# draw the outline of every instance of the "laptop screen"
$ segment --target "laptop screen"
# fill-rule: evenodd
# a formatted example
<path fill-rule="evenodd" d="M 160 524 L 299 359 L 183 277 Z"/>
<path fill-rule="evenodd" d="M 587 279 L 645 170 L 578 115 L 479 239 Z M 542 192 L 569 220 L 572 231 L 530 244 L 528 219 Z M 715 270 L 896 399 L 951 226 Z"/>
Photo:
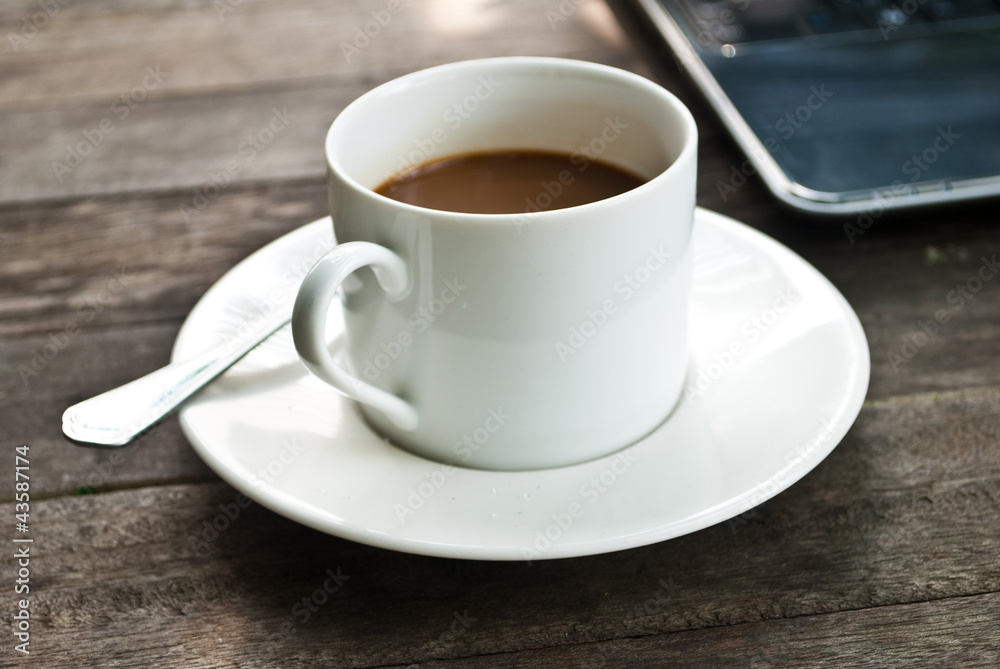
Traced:
<path fill-rule="evenodd" d="M 792 181 L 820 193 L 847 194 L 845 199 L 871 197 L 873 190 L 890 195 L 950 188 L 957 182 L 993 178 L 1000 173 L 1000 3 L 924 2 L 881 3 L 874 0 L 734 0 L 728 1 L 660 0 L 680 25 L 703 62 L 772 158 Z"/>

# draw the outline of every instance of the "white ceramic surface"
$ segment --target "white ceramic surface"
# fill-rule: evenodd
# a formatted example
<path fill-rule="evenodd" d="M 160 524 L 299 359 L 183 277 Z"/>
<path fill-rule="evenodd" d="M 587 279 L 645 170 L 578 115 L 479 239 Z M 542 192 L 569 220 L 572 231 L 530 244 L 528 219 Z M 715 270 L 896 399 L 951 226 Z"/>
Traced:
<path fill-rule="evenodd" d="M 690 113 L 675 96 L 647 79 L 616 68 L 565 59 L 517 57 L 464 61 L 413 73 L 376 88 L 349 105 L 332 124 L 326 142 L 331 210 L 339 246 L 305 279 L 292 321 L 295 344 L 311 372 L 358 401 L 374 428 L 420 455 L 469 467 L 504 470 L 535 469 L 572 464 L 605 455 L 648 435 L 674 408 L 684 382 L 691 264 L 688 249 L 694 214 L 697 130 Z M 479 150 L 555 150 L 572 156 L 566 169 L 538 186 L 534 199 L 558 199 L 559 190 L 599 159 L 630 170 L 648 181 L 624 194 L 576 207 L 516 214 L 468 214 L 415 207 L 376 194 L 373 189 L 408 163 Z M 329 359 L 324 330 L 325 312 L 339 283 L 348 279 L 357 285 L 344 293 L 346 371 Z M 389 285 L 383 293 L 367 266 Z"/>
<path fill-rule="evenodd" d="M 648 437 L 615 454 L 586 463 L 541 471 L 503 472 L 448 467 L 390 445 L 367 426 L 354 403 L 308 373 L 293 351 L 289 327 L 277 333 L 181 409 L 180 424 L 199 455 L 226 481 L 261 504 L 306 526 L 363 543 L 406 552 L 454 558 L 505 560 L 564 558 L 621 550 L 667 540 L 737 516 L 787 488 L 812 469 L 838 444 L 860 411 L 869 380 L 869 352 L 863 330 L 851 307 L 826 279 L 794 253 L 751 228 L 714 213 L 698 209 L 693 239 L 694 281 L 690 329 L 691 349 L 684 396 L 672 416 Z M 223 276 L 194 308 L 177 337 L 173 358 L 183 359 L 230 336 L 263 305 L 238 297 L 261 276 L 284 275 L 290 288 L 333 243 L 329 218 L 318 220 L 270 244 Z M 334 309 L 328 326 L 333 333 L 343 327 Z M 284 292 L 272 299 L 290 299 Z"/>

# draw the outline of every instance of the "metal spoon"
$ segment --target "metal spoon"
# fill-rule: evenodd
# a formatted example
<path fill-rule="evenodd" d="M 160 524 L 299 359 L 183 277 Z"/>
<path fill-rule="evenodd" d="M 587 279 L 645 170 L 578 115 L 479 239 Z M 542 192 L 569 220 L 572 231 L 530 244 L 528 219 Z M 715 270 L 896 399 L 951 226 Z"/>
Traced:
<path fill-rule="evenodd" d="M 172 363 L 141 378 L 70 407 L 63 414 L 63 432 L 70 441 L 83 445 L 115 447 L 124 446 L 175 409 L 188 398 L 220 375 L 291 320 L 294 302 L 304 275 L 321 257 L 336 246 L 330 219 L 326 216 L 283 236 L 253 253 L 228 271 L 225 288 L 210 298 L 221 286 L 215 285 L 203 298 L 214 317 L 239 315 L 238 336 L 226 336 L 224 344 L 218 344 L 189 360 Z"/>
<path fill-rule="evenodd" d="M 123 446 L 158 422 L 196 392 L 220 375 L 290 320 L 293 300 L 285 300 L 241 337 L 237 345 L 215 347 L 189 360 L 172 363 L 138 379 L 72 406 L 64 412 L 62 420 L 63 432 L 68 439 L 80 445 L 114 447 Z"/>

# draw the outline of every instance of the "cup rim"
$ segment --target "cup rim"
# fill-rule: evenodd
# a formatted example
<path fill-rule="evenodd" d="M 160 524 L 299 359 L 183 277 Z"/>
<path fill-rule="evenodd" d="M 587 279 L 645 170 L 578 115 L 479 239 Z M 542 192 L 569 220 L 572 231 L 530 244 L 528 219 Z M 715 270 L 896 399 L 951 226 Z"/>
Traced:
<path fill-rule="evenodd" d="M 609 206 L 657 187 L 660 182 L 673 177 L 697 150 L 697 126 L 689 109 L 672 93 L 653 81 L 624 69 L 592 62 L 566 58 L 526 56 L 502 56 L 451 62 L 415 71 L 390 80 L 366 92 L 351 102 L 339 112 L 327 131 L 324 146 L 327 169 L 337 173 L 346 185 L 363 196 L 397 208 L 402 211 L 427 216 L 446 216 L 451 220 L 482 224 L 509 224 L 514 218 L 529 217 L 532 223 L 554 220 L 586 210 Z M 685 136 L 680 152 L 663 171 L 634 188 L 614 196 L 575 206 L 532 212 L 488 213 L 473 213 L 436 209 L 410 204 L 384 196 L 358 182 L 333 155 L 332 145 L 348 111 L 389 90 L 408 86 L 420 80 L 452 71 L 482 68 L 491 64 L 527 68 L 541 66 L 581 72 L 626 82 L 660 98 L 678 114 Z"/>

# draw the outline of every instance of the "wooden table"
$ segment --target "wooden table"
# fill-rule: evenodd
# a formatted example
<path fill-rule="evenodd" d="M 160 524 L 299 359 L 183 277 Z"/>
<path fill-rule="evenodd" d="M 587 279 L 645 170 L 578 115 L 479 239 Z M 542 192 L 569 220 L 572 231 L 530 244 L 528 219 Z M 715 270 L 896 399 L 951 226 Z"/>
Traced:
<path fill-rule="evenodd" d="M 160 0 L 148 3 L 11 0 L 0 10 L 0 281 L 0 443 L 6 464 L 2 487 L 6 547 L 0 567 L 0 609 L 12 633 L 22 598 L 30 603 L 28 655 L 15 650 L 19 638 L 5 630 L 0 665 L 43 667 L 308 667 L 935 666 L 997 666 L 1000 640 L 1000 277 L 987 281 L 960 303 L 951 291 L 967 286 L 1000 247 L 996 202 L 878 216 L 858 236 L 846 234 L 857 218 L 814 220 L 782 209 L 753 176 L 734 191 L 720 188 L 744 159 L 668 60 L 653 55 L 625 11 L 612 11 L 599 0 L 494 3 L 482 1 Z M 122 451 L 92 450 L 69 445 L 60 434 L 60 415 L 67 406 L 166 364 L 177 329 L 196 300 L 227 269 L 264 244 L 326 213 L 322 140 L 329 123 L 349 101 L 381 82 L 426 66 L 473 57 L 523 54 L 571 57 L 620 66 L 657 79 L 692 107 L 700 128 L 698 204 L 747 222 L 793 248 L 832 280 L 859 313 L 871 346 L 872 376 L 865 407 L 847 437 L 820 466 L 787 491 L 733 520 L 674 540 L 614 554 L 525 564 L 463 561 L 400 554 L 326 536 L 251 503 L 212 543 L 198 551 L 189 538 L 238 498 L 193 452 L 173 418 Z M 29 532 L 16 531 L 15 460 L 20 446 L 30 464 Z M 245 146 L 279 112 L 288 124 L 251 152 Z M 920 325 L 944 309 L 949 321 L 923 340 Z M 343 582 L 335 595 L 313 598 L 332 573 Z M 30 546 L 26 572 L 14 555 Z M 15 593 L 20 578 L 31 592 Z"/>

